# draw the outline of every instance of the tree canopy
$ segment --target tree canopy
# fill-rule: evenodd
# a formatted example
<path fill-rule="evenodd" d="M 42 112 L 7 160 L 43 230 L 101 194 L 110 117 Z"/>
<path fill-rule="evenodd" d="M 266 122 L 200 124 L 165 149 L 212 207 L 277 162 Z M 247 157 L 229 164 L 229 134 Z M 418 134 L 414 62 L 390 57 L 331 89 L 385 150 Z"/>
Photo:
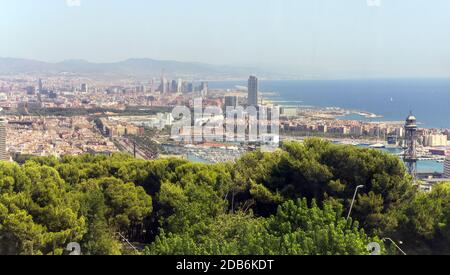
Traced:
<path fill-rule="evenodd" d="M 395 249 L 381 240 L 388 237 L 402 241 L 408 253 L 417 254 L 450 253 L 450 184 L 440 184 L 427 194 L 418 190 L 399 158 L 376 150 L 337 145 L 317 139 L 310 139 L 303 143 L 286 142 L 276 152 L 266 153 L 258 151 L 248 153 L 235 162 L 210 165 L 195 163 L 180 159 L 140 160 L 124 154 L 51 157 L 31 157 L 19 164 L 0 162 L 0 254 L 64 254 L 68 242 L 77 242 L 81 244 L 83 254 L 122 254 L 135 253 L 123 239 L 123 235 L 130 241 L 147 246 L 141 253 L 155 255 L 177 254 L 202 255 L 328 255 L 368 254 L 367 245 L 372 242 L 380 242 L 384 253 L 395 253 Z M 346 219 L 355 188 L 363 184 L 356 199 L 350 220 Z"/>

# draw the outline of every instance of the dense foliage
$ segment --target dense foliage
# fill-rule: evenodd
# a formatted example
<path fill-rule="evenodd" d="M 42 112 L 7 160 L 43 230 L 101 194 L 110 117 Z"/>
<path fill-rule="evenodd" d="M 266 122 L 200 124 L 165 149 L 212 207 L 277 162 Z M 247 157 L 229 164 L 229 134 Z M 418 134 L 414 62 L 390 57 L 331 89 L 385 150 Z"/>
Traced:
<path fill-rule="evenodd" d="M 312 138 L 304 143 L 290 142 L 284 144 L 280 150 L 272 153 L 251 152 L 236 162 L 212 165 L 197 164 L 177 159 L 164 159 L 153 161 L 138 160 L 120 153 L 112 156 L 65 156 L 61 158 L 31 158 L 22 164 L 0 163 L 0 254 L 63 254 L 69 241 L 81 243 L 83 254 L 121 254 L 136 253 L 120 236 L 126 237 L 147 247 L 138 253 L 151 254 L 303 254 L 368 254 L 367 244 L 376 241 L 383 245 L 383 253 L 396 253 L 394 248 L 380 239 L 388 237 L 402 241 L 407 253 L 450 253 L 450 184 L 441 184 L 429 193 L 418 192 L 399 158 L 377 151 L 333 144 Z M 351 219 L 345 220 L 353 194 L 357 185 L 364 185 L 357 197 Z"/>

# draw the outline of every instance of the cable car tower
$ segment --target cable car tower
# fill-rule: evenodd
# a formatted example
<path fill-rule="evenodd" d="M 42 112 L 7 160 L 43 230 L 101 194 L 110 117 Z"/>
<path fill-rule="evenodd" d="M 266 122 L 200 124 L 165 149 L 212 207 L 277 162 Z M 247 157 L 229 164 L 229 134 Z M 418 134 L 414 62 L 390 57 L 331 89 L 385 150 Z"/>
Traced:
<path fill-rule="evenodd" d="M 417 154 L 417 121 L 415 115 L 414 117 L 411 112 L 406 120 L 405 127 L 405 133 L 406 145 L 404 153 L 404 161 L 406 164 L 409 173 L 413 178 L 415 180 L 417 176 L 417 163 L 418 159 Z"/>

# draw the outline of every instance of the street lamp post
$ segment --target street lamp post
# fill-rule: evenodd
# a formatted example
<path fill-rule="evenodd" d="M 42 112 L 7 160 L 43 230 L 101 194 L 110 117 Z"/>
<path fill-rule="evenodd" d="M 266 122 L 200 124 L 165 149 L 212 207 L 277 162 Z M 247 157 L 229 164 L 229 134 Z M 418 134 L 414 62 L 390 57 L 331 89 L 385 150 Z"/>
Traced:
<path fill-rule="evenodd" d="M 385 242 L 386 240 L 391 242 L 403 255 L 407 255 L 394 241 L 390 238 L 383 238 L 382 241 Z M 401 245 L 401 242 L 400 243 Z"/>
<path fill-rule="evenodd" d="M 351 204 L 349 212 L 347 217 L 347 221 L 350 218 L 352 210 L 356 197 L 357 193 L 360 188 L 364 188 L 364 185 L 360 185 L 356 187 L 355 191 Z"/>
<path fill-rule="evenodd" d="M 121 237 L 123 242 L 127 243 L 134 251 L 139 252 L 137 248 L 130 243 L 128 239 L 123 236 L 120 232 L 117 232 L 115 233 Z"/>

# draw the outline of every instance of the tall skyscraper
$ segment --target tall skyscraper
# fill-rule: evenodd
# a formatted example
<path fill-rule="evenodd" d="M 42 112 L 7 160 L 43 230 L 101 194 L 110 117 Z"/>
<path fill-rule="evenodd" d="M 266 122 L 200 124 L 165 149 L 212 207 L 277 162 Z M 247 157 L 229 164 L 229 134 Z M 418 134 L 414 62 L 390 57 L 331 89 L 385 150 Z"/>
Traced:
<path fill-rule="evenodd" d="M 248 105 L 251 106 L 258 106 L 258 100 L 259 96 L 258 87 L 258 78 L 254 76 L 250 76 L 248 82 Z"/>
<path fill-rule="evenodd" d="M 6 149 L 6 122 L 5 118 L 0 118 L 0 161 L 5 161 L 9 160 L 9 156 Z"/>
<path fill-rule="evenodd" d="M 82 83 L 81 86 L 81 92 L 84 93 L 88 93 L 88 85 L 86 83 Z"/>
<path fill-rule="evenodd" d="M 208 82 L 201 82 L 200 89 L 200 90 L 202 97 L 207 97 L 208 95 Z"/>
<path fill-rule="evenodd" d="M 161 82 L 159 91 L 164 94 L 165 93 L 167 93 L 167 83 L 168 85 L 166 78 L 162 77 L 161 80 Z"/>
<path fill-rule="evenodd" d="M 177 88 L 176 92 L 178 93 L 182 93 L 183 89 L 183 83 L 182 79 L 178 79 L 177 82 Z"/>
<path fill-rule="evenodd" d="M 38 84 L 38 88 L 40 92 L 43 91 L 43 84 L 42 79 L 39 79 Z"/>
<path fill-rule="evenodd" d="M 170 84 L 172 84 L 168 81 L 166 81 L 165 86 L 165 92 L 170 92 Z"/>
<path fill-rule="evenodd" d="M 178 85 L 176 80 L 172 80 L 170 90 L 170 92 L 175 93 L 177 92 L 177 89 Z"/>
<path fill-rule="evenodd" d="M 446 178 L 450 178 L 450 156 L 449 154 L 446 158 L 444 166 L 444 177 Z"/>
<path fill-rule="evenodd" d="M 150 90 L 149 88 L 150 93 L 153 93 L 154 91 L 154 83 L 155 81 L 153 77 L 149 82 Z"/>

